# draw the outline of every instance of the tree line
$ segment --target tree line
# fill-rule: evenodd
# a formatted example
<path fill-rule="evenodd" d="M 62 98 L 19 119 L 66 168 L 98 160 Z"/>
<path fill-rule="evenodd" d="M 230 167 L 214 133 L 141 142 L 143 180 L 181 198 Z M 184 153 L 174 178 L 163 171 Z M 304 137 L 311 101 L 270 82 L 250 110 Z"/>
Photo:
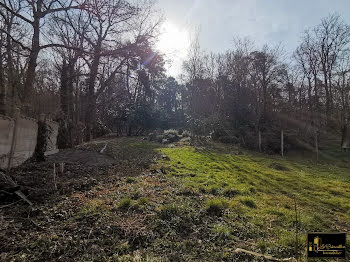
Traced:
<path fill-rule="evenodd" d="M 188 123 L 193 133 L 202 134 L 211 133 L 212 137 L 232 142 L 237 142 L 251 148 L 258 148 L 265 151 L 280 152 L 280 132 L 285 130 L 286 146 L 290 147 L 298 145 L 304 146 L 317 144 L 321 134 L 327 131 L 338 136 L 349 125 L 350 117 L 349 97 L 350 93 L 350 26 L 345 23 L 339 15 L 332 14 L 321 20 L 318 25 L 303 32 L 298 46 L 292 56 L 287 56 L 280 45 L 274 46 L 265 45 L 259 49 L 253 42 L 246 38 L 234 40 L 234 47 L 226 52 L 218 54 L 208 53 L 201 50 L 198 40 L 193 42 L 188 59 L 184 65 L 184 82 L 186 111 L 188 116 Z"/>
<path fill-rule="evenodd" d="M 283 129 L 287 138 L 286 145 L 309 143 L 321 130 L 329 129 L 338 133 L 348 125 L 350 120 L 349 96 L 350 92 L 350 28 L 337 13 L 324 18 L 318 25 L 303 32 L 298 46 L 292 56 L 288 57 L 280 46 L 264 46 L 259 48 L 249 39 L 235 39 L 232 49 L 218 54 L 203 52 L 197 39 L 193 41 L 180 78 L 167 77 L 164 67 L 164 57 L 154 48 L 162 18 L 153 1 L 103 0 L 0 0 L 0 114 L 11 115 L 18 106 L 25 115 L 35 117 L 44 112 L 60 122 L 59 145 L 62 149 L 110 132 L 122 135 L 141 135 L 153 129 L 181 128 L 190 130 L 193 135 L 211 135 L 214 139 L 241 144 L 255 149 L 258 143 L 261 150 L 276 151 L 278 147 L 274 140 Z"/>

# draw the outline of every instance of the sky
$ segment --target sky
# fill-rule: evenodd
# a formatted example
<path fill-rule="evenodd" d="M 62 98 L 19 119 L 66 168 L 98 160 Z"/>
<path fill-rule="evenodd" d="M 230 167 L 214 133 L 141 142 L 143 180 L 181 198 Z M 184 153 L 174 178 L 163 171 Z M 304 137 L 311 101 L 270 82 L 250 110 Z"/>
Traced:
<path fill-rule="evenodd" d="M 298 44 L 303 31 L 318 24 L 321 19 L 332 13 L 339 13 L 344 21 L 350 24 L 350 0 L 158 0 L 158 6 L 163 13 L 165 20 L 159 45 L 161 52 L 166 53 L 168 59 L 172 61 L 172 65 L 168 64 L 168 74 L 175 76 L 181 73 L 181 65 L 187 54 L 187 50 L 195 31 L 199 31 L 199 41 L 202 49 L 209 52 L 223 52 L 233 47 L 233 37 L 250 37 L 259 47 L 265 44 L 276 45 L 281 44 L 288 55 L 293 53 Z"/>

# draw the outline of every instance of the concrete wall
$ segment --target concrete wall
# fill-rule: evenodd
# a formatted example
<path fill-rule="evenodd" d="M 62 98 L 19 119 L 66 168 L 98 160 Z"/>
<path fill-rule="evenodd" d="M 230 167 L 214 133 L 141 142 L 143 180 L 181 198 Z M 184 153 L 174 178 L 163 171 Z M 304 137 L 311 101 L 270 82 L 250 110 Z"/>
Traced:
<path fill-rule="evenodd" d="M 8 161 L 7 156 L 10 151 L 12 138 L 13 136 L 14 123 L 13 119 L 0 115 L 0 167 L 2 168 L 6 167 L 7 161 Z"/>
<path fill-rule="evenodd" d="M 12 166 L 16 166 L 22 163 L 26 160 L 31 157 L 35 149 L 37 136 L 37 130 L 38 128 L 37 121 L 34 119 L 23 117 L 19 117 L 17 123 L 17 133 L 15 142 L 14 153 L 12 162 Z M 15 128 L 15 123 L 14 119 L 3 116 L 0 115 L 0 168 L 7 168 L 9 156 Z M 48 142 L 48 146 L 46 154 L 50 154 L 55 153 L 58 151 L 56 146 L 58 130 L 58 123 L 51 121 L 47 121 L 48 126 L 51 130 L 51 134 Z"/>

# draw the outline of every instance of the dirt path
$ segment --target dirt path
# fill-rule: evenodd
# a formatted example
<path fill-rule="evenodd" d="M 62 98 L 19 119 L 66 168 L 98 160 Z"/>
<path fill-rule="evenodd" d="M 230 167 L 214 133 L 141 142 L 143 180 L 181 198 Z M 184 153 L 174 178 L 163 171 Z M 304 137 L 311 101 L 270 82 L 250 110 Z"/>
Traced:
<path fill-rule="evenodd" d="M 74 163 L 82 165 L 93 166 L 110 166 L 114 164 L 115 160 L 111 157 L 105 154 L 93 151 L 76 149 L 66 149 L 68 150 L 63 150 L 57 153 L 58 154 L 51 155 L 47 158 L 49 162 L 62 163 Z"/>

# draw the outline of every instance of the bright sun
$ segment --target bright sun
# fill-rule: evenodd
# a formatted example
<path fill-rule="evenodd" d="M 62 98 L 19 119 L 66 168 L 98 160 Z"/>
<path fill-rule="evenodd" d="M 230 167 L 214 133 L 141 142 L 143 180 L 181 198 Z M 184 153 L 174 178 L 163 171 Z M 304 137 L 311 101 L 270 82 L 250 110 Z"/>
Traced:
<path fill-rule="evenodd" d="M 158 42 L 156 46 L 158 50 L 166 56 L 166 59 L 170 60 L 170 64 L 167 67 L 168 73 L 172 75 L 176 75 L 180 73 L 182 62 L 186 57 L 190 43 L 190 39 L 188 31 L 186 29 L 182 29 L 172 23 L 167 21 L 163 25 L 161 29 L 161 33 Z"/>

